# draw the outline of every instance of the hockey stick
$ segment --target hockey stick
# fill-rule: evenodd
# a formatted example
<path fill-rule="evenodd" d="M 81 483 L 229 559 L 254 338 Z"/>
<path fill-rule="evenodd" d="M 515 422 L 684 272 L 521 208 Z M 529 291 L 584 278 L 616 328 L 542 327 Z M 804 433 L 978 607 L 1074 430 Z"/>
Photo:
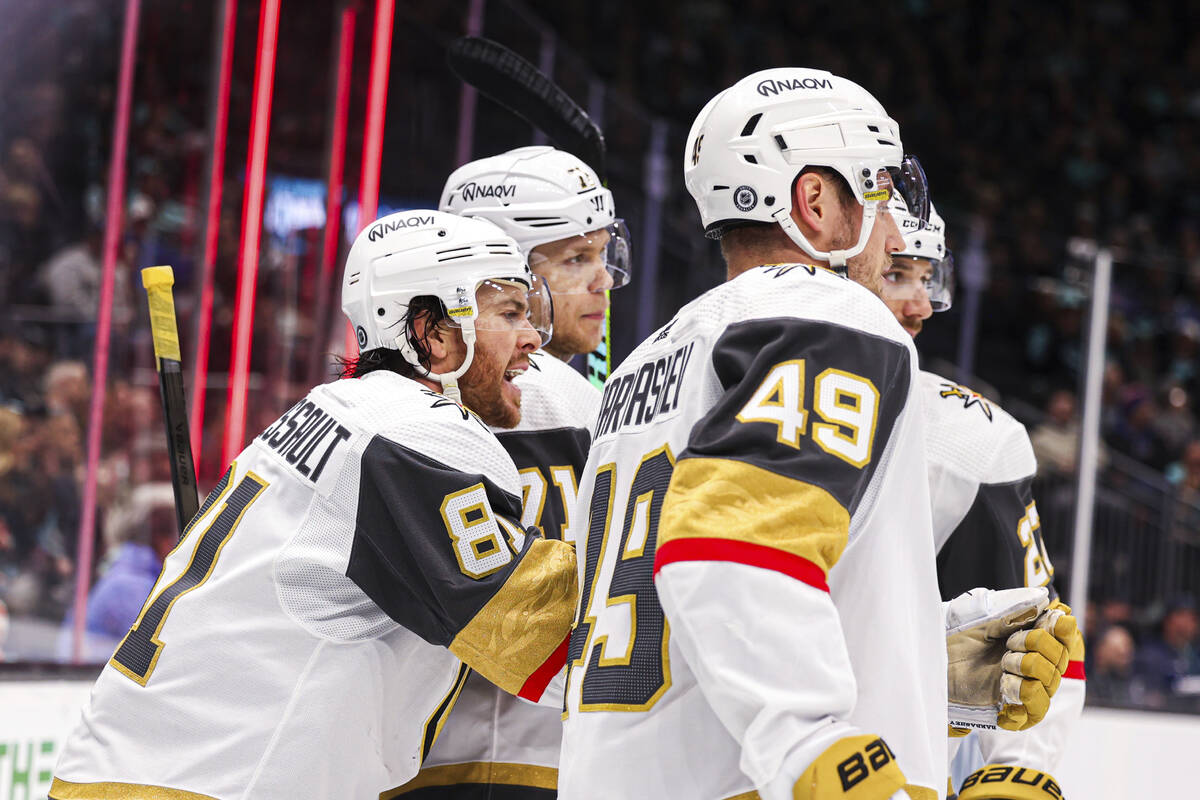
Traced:
<path fill-rule="evenodd" d="M 578 157 L 595 170 L 603 182 L 607 184 L 605 139 L 601 130 L 578 104 L 537 67 L 499 43 L 480 37 L 462 37 L 451 43 L 447 50 L 447 62 L 453 72 L 483 94 L 542 131 L 561 149 Z M 601 388 L 611 371 L 611 303 L 605 312 L 605 335 L 599 347 L 587 355 L 586 370 L 589 381 Z"/>
<path fill-rule="evenodd" d="M 152 335 L 171 462 L 172 485 L 181 535 L 199 507 L 195 469 L 191 449 L 182 375 L 181 357 L 172 288 L 174 282 L 173 271 L 170 266 L 156 266 L 142 269 L 142 282 L 147 292 Z"/>

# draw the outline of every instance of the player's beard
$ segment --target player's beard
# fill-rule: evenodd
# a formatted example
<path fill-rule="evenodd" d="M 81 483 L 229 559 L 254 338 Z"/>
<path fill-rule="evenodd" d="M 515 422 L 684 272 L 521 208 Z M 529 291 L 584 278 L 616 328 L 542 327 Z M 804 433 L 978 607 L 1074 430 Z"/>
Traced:
<path fill-rule="evenodd" d="M 464 405 L 474 412 L 487 424 L 494 427 L 513 428 L 520 422 L 521 415 L 519 390 L 503 375 L 510 365 L 504 354 L 498 353 L 486 343 L 487 337 L 480 337 L 476 342 L 473 360 L 470 368 L 459 380 L 459 387 Z"/>
<path fill-rule="evenodd" d="M 862 285 L 881 298 L 883 289 L 883 277 L 892 264 L 891 256 L 886 252 L 880 221 L 876 216 L 871 234 L 863 251 L 857 255 L 847 259 L 847 276 L 853 281 Z M 847 216 L 844 228 L 839 232 L 835 249 L 847 249 L 857 244 L 858 234 L 854 229 L 851 219 Z"/>

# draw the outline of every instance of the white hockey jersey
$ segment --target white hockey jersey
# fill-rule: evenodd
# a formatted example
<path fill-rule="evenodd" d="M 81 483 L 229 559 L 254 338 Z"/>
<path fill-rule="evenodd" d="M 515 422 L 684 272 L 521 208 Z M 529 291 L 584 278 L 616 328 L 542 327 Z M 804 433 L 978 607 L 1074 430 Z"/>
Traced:
<path fill-rule="evenodd" d="M 575 512 L 589 518 L 578 544 L 582 611 L 571 636 L 559 794 L 563 799 L 716 800 L 735 797 L 792 798 L 795 782 L 816 758 L 845 736 L 882 735 L 907 779 L 907 796 L 921 800 L 943 797 L 946 785 L 946 645 L 936 579 L 925 471 L 922 419 L 916 403 L 917 361 L 911 340 L 875 295 L 829 270 L 797 265 L 758 267 L 702 295 L 632 353 L 607 383 Z"/>
<path fill-rule="evenodd" d="M 384 793 L 383 798 L 460 798 L 473 788 L 486 798 L 488 787 L 503 786 L 525 798 L 554 797 L 562 730 L 561 709 L 522 702 L 472 671 L 442 731 L 417 776 L 403 786 Z M 519 470 L 523 495 L 522 525 L 541 527 L 547 537 L 575 543 L 579 521 L 572 514 L 590 441 L 590 430 L 600 405 L 600 391 L 567 364 L 543 351 L 530 355 L 530 370 L 515 380 L 522 392 L 522 421 L 514 429 L 493 429 Z"/>
<path fill-rule="evenodd" d="M 369 798 L 412 777 L 434 740 L 470 666 L 510 691 L 535 695 L 557 672 L 578 593 L 572 548 L 525 533 L 519 525 L 519 478 L 514 465 L 487 426 L 456 403 L 392 372 L 378 372 L 316 388 L 245 448 L 207 499 L 171 555 L 140 616 L 98 679 L 81 723 L 64 747 L 50 794 L 52 798 Z"/>
<path fill-rule="evenodd" d="M 920 391 L 926 426 L 928 464 L 939 579 L 943 599 L 948 600 L 972 588 L 1004 589 L 1027 586 L 1048 586 L 1052 601 L 1058 598 L 1052 582 L 1054 571 L 1044 545 L 1040 520 L 1031 487 L 1038 466 L 1025 427 L 997 405 L 968 388 L 924 370 L 920 374 Z M 967 773 L 989 763 L 1020 765 L 1053 773 L 1061 759 L 1070 730 L 1081 714 L 1085 690 L 1082 638 L 1071 655 L 1072 660 L 1045 719 L 1025 732 L 975 731 L 969 748 L 983 760 L 963 767 Z M 964 741 L 956 738 L 951 744 L 952 751 Z"/>

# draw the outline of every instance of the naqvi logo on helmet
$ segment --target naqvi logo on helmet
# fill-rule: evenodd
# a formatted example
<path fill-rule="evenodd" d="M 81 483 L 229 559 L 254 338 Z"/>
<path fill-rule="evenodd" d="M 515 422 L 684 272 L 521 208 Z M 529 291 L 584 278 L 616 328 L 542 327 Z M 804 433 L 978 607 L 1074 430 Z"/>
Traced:
<path fill-rule="evenodd" d="M 396 231 L 433 225 L 435 220 L 434 216 L 413 216 L 411 217 L 393 217 L 377 223 L 369 231 L 368 236 L 369 242 L 375 242 Z"/>
<path fill-rule="evenodd" d="M 790 79 L 782 78 L 761 80 L 757 85 L 756 89 L 758 94 L 764 96 L 776 96 L 782 91 L 793 91 L 803 89 L 833 89 L 832 81 L 826 78 L 817 78 L 809 77 Z"/>
<path fill-rule="evenodd" d="M 475 182 L 469 182 L 462 186 L 460 190 L 463 202 L 471 202 L 479 198 L 495 198 L 500 200 L 511 199 L 515 197 L 517 187 L 513 185 L 497 185 L 479 184 Z"/>

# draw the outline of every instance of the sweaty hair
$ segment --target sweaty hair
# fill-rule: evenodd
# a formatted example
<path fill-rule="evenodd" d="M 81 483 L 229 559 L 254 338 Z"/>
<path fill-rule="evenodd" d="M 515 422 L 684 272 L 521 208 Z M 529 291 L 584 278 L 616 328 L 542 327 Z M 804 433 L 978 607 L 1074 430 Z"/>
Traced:
<path fill-rule="evenodd" d="M 784 242 L 791 242 L 776 222 L 736 221 L 727 224 L 717 231 L 719 237 L 722 254 L 727 262 L 735 251 L 740 252 L 765 250 Z M 844 177 L 834 169 L 822 166 L 807 166 L 798 173 L 792 185 L 793 195 L 796 183 L 803 175 L 811 173 L 816 174 L 833 187 L 837 197 L 844 209 L 850 209 L 857 201 Z"/>
<path fill-rule="evenodd" d="M 405 335 L 415 351 L 422 367 L 429 369 L 431 361 L 429 338 L 435 328 L 448 318 L 444 306 L 436 296 L 426 295 L 413 298 L 404 319 Z M 388 347 L 378 347 L 361 353 L 353 358 L 334 357 L 338 368 L 338 378 L 357 378 L 378 370 L 388 370 L 409 378 L 419 377 L 419 373 L 413 365 L 404 359 L 399 350 Z M 424 332 L 418 336 L 415 323 L 421 317 L 427 318 Z"/>

